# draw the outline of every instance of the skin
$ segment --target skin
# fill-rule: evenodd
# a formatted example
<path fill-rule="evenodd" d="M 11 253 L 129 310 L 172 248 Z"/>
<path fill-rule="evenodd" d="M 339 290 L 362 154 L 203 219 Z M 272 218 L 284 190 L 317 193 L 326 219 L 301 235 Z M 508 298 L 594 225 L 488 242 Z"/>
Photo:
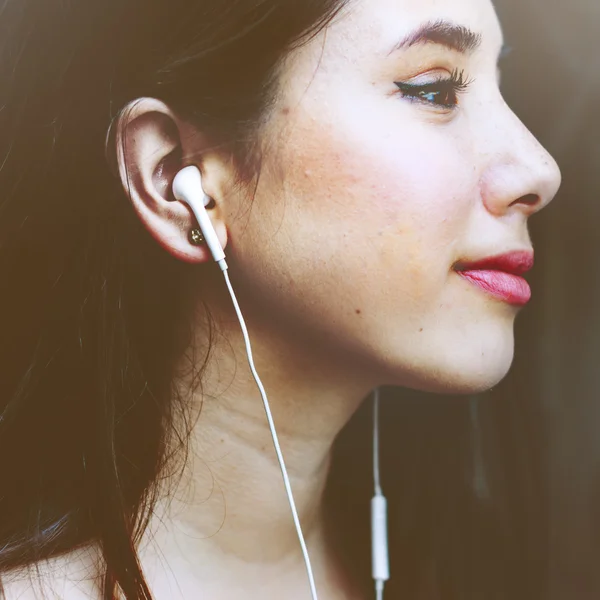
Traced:
<path fill-rule="evenodd" d="M 118 125 L 117 158 L 125 189 L 130 182 L 135 211 L 159 244 L 182 260 L 196 263 L 211 262 L 207 249 L 190 245 L 186 233 L 196 225 L 189 209 L 168 195 L 173 178 L 181 167 L 196 163 L 202 171 L 204 191 L 215 201 L 209 213 L 227 255 L 231 277 L 250 331 L 257 368 L 268 392 L 322 599 L 359 598 L 349 574 L 341 572 L 324 533 L 320 507 L 333 440 L 370 390 L 383 383 L 443 392 L 472 393 L 492 387 L 508 372 L 513 356 L 513 328 L 518 309 L 487 294 L 460 278 L 452 268 L 457 262 L 531 248 L 526 220 L 553 199 L 561 179 L 556 164 L 506 105 L 499 91 L 497 63 L 503 36 L 489 0 L 359 0 L 323 33 L 288 57 L 281 70 L 280 94 L 262 129 L 263 166 L 257 190 L 236 186 L 235 164 L 161 102 L 142 98 Z M 261 401 L 247 366 L 242 337 L 220 274 L 209 270 L 201 290 L 219 329 L 203 382 L 203 396 L 197 390 L 190 401 L 203 409 L 194 430 L 189 466 L 174 496 L 161 502 L 141 549 L 142 564 L 156 598 L 309 598 L 306 576 Z M 466 26 L 481 36 L 480 48 L 464 55 L 437 44 L 423 44 L 389 53 L 397 42 L 426 22 L 443 19 Z M 428 83 L 459 69 L 473 82 L 450 110 L 403 96 L 394 81 Z M 202 348 L 206 334 L 206 319 L 198 310 L 196 345 Z M 185 393 L 190 382 L 182 375 L 177 383 Z M 182 163 L 172 163 L 173 150 L 181 150 Z M 83 597 L 95 597 L 92 585 Z"/>

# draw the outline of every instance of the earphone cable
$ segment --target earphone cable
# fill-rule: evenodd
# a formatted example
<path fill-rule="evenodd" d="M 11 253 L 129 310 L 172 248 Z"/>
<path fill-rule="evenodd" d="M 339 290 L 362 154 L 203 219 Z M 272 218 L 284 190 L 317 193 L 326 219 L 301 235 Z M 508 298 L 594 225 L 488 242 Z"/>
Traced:
<path fill-rule="evenodd" d="M 375 388 L 373 392 L 373 470 L 375 495 L 381 495 L 382 493 L 380 481 L 380 470 L 379 447 L 379 388 Z"/>
<path fill-rule="evenodd" d="M 374 388 L 373 393 L 373 467 L 374 495 L 371 502 L 372 552 L 372 573 L 375 584 L 375 592 L 376 600 L 383 600 L 385 582 L 389 579 L 389 561 L 387 535 L 387 501 L 382 492 L 380 477 L 379 425 L 380 421 L 379 414 L 380 395 L 379 388 Z"/>
<path fill-rule="evenodd" d="M 232 287 L 226 266 L 222 271 L 240 324 L 245 343 L 248 361 L 252 374 L 255 380 L 262 398 L 264 407 L 283 479 L 297 534 L 300 543 L 309 580 L 312 598 L 314 600 L 318 600 L 315 582 L 309 556 L 297 511 L 288 475 L 271 412 L 266 392 L 254 364 L 251 346 L 248 331 L 235 294 Z"/>

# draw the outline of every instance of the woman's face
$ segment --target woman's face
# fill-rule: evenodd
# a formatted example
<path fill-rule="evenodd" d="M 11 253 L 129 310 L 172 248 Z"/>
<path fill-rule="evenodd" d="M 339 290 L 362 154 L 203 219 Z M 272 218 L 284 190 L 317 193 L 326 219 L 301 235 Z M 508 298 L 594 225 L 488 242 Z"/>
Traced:
<path fill-rule="evenodd" d="M 338 361 L 377 384 L 403 385 L 436 391 L 471 392 L 488 388 L 505 376 L 513 357 L 515 317 L 527 299 L 527 289 L 517 277 L 499 273 L 529 263 L 531 247 L 527 219 L 553 199 L 561 178 L 556 164 L 511 111 L 500 94 L 497 63 L 504 40 L 490 0 L 358 0 L 324 32 L 290 56 L 281 73 L 280 95 L 264 130 L 264 162 L 253 205 L 244 219 L 236 211 L 230 220 L 229 256 L 234 258 L 247 305 L 279 339 L 291 341 L 317 361 Z M 485 266 L 472 264 L 510 252 L 526 252 L 507 261 Z M 471 263 L 471 274 L 458 274 Z"/>

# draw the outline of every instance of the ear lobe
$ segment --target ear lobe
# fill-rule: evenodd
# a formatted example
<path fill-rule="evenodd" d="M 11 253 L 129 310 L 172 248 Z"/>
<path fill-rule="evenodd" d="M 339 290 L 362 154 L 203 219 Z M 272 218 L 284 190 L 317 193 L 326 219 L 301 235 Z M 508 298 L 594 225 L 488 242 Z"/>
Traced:
<path fill-rule="evenodd" d="M 176 174 L 185 166 L 183 156 L 202 156 L 202 136 L 180 121 L 165 104 L 155 99 L 143 98 L 133 102 L 123 109 L 107 138 L 115 157 L 113 164 L 121 181 L 124 191 L 144 225 L 159 244 L 178 259 L 194 263 L 207 262 L 213 260 L 206 245 L 194 246 L 189 239 L 189 232 L 198 226 L 191 210 L 185 203 L 175 200 L 171 186 Z M 227 228 L 221 218 L 222 211 L 217 201 L 214 209 L 210 210 L 211 221 L 221 244 L 224 248 L 227 241 Z M 189 147 L 184 149 L 183 139 Z"/>

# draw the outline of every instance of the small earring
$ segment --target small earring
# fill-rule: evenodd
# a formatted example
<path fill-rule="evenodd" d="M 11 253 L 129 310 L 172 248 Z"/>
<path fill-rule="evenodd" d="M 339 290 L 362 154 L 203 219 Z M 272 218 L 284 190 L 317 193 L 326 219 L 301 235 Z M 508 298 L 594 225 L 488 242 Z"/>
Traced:
<path fill-rule="evenodd" d="M 194 245 L 198 246 L 204 243 L 205 239 L 200 229 L 195 228 L 190 231 L 189 236 L 190 243 Z"/>

